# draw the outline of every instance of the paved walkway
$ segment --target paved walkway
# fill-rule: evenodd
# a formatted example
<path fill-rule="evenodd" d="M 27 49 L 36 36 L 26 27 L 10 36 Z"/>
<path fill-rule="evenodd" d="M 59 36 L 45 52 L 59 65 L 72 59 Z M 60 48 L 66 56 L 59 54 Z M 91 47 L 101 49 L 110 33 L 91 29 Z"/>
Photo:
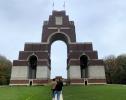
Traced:
<path fill-rule="evenodd" d="M 60 99 L 61 100 L 63 100 L 63 96 L 61 92 Z M 54 99 L 57 100 L 57 98 Z M 56 97 L 57 97 L 57 96 L 56 95 Z"/>
<path fill-rule="evenodd" d="M 63 100 L 63 96 L 61 92 L 60 100 Z"/>

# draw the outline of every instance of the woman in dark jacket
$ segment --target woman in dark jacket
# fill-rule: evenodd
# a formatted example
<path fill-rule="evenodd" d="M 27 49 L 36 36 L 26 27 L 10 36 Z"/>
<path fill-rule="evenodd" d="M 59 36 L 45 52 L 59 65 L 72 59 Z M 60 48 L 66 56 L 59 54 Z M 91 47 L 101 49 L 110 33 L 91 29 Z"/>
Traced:
<path fill-rule="evenodd" d="M 63 83 L 60 78 L 57 82 L 55 89 L 55 94 L 57 94 L 57 100 L 60 100 L 60 97 L 63 86 Z"/>

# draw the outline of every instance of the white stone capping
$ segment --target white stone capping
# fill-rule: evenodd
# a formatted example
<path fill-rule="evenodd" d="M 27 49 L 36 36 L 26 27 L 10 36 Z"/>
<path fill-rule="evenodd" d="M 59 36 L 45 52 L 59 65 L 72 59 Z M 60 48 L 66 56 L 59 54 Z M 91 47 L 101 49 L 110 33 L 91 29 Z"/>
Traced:
<path fill-rule="evenodd" d="M 108 83 L 88 83 L 88 85 L 99 84 L 97 85 L 103 84 L 103 85 Z"/>
<path fill-rule="evenodd" d="M 29 84 L 12 84 L 14 83 L 8 85 L 13 86 L 18 86 L 16 85 L 23 86 L 21 85 L 27 86 L 25 85 L 29 86 Z"/>
<path fill-rule="evenodd" d="M 58 27 L 48 27 L 48 29 L 58 29 Z"/>
<path fill-rule="evenodd" d="M 48 29 L 58 29 L 58 27 L 48 27 Z M 60 27 L 60 29 L 70 29 L 70 27 Z"/>
<path fill-rule="evenodd" d="M 59 29 L 70 29 L 70 27 L 62 27 Z"/>
<path fill-rule="evenodd" d="M 72 42 L 69 44 L 84 44 L 82 45 L 88 44 L 92 44 L 92 42 Z"/>

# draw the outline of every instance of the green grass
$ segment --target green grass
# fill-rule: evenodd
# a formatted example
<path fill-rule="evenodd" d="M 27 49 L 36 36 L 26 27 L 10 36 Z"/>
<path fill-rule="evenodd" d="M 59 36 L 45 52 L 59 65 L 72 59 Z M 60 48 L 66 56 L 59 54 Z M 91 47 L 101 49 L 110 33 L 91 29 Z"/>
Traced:
<path fill-rule="evenodd" d="M 64 87 L 64 91 L 63 92 L 64 96 L 64 100 L 126 100 L 126 86 L 122 85 L 92 85 L 88 86 L 72 86 Z"/>
<path fill-rule="evenodd" d="M 80 86 L 74 85 L 76 86 L 66 86 L 63 88 L 63 92 L 64 100 L 126 100 L 126 86 L 124 85 L 94 85 L 84 86 Z M 51 96 L 50 87 L 48 86 L 41 86 L 27 87 L 23 86 L 15 87 L 11 87 L 7 86 L 9 87 L 0 87 L 0 100 L 51 100 Z"/>
<path fill-rule="evenodd" d="M 50 87 L 46 86 L 42 86 L 30 87 L 21 86 L 19 87 L 0 87 L 0 100 L 51 100 L 50 91 Z"/>

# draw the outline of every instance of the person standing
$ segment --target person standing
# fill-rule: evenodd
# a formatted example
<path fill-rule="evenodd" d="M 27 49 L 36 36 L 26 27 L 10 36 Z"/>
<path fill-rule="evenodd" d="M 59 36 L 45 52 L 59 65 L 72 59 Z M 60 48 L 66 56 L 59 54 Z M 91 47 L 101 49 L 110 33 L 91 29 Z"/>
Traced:
<path fill-rule="evenodd" d="M 57 96 L 57 100 L 60 100 L 60 96 L 62 91 L 63 85 L 63 83 L 61 79 L 58 79 L 55 89 L 55 93 Z"/>
<path fill-rule="evenodd" d="M 55 100 L 55 90 L 57 83 L 55 79 L 53 79 L 52 82 L 52 88 L 51 86 L 52 94 L 52 100 Z"/>

